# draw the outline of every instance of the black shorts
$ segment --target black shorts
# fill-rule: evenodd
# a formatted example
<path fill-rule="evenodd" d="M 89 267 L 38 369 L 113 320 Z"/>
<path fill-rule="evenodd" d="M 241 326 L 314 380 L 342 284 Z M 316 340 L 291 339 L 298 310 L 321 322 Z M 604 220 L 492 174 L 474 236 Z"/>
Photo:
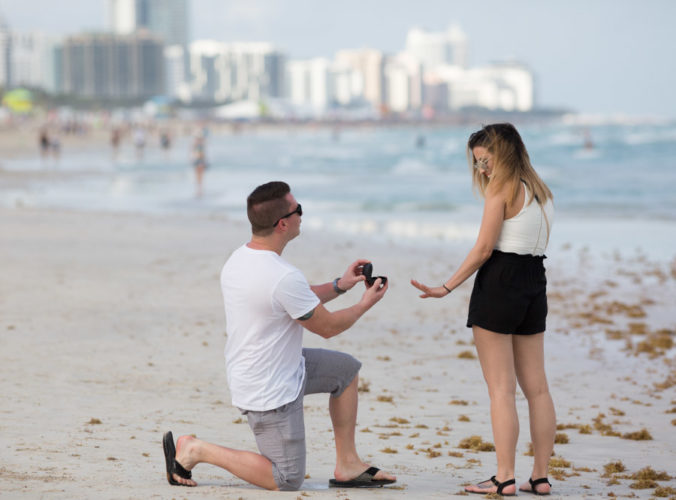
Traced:
<path fill-rule="evenodd" d="M 521 255 L 494 250 L 491 256 L 482 266 L 477 273 L 470 301 L 467 327 L 477 326 L 496 333 L 529 335 L 544 332 L 546 325 L 547 305 L 545 269 L 543 263 L 544 256 Z"/>

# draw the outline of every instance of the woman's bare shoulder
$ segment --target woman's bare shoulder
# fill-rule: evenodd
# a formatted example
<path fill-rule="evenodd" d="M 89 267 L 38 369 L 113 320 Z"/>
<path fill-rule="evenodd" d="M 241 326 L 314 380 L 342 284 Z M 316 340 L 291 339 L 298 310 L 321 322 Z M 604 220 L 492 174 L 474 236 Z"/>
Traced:
<path fill-rule="evenodd" d="M 485 191 L 485 195 L 486 199 L 496 200 L 497 199 L 505 201 L 508 199 L 511 189 L 510 183 L 503 183 L 502 185 L 498 185 L 493 183 L 489 183 Z"/>

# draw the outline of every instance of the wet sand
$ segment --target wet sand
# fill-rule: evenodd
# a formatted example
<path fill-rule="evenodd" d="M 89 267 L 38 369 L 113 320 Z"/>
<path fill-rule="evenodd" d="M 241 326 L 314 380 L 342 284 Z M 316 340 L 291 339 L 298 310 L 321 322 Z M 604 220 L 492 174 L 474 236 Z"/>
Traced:
<path fill-rule="evenodd" d="M 0 388 L 4 400 L 0 408 L 0 498 L 450 498 L 462 491 L 462 485 L 488 478 L 495 473 L 495 454 L 460 446 L 492 442 L 486 389 L 465 320 L 471 280 L 446 299 L 421 301 L 408 282 L 411 277 L 434 284 L 450 276 L 467 249 L 451 245 L 419 246 L 307 231 L 287 246 L 284 256 L 301 268 L 312 283 L 331 281 L 356 257 L 371 258 L 377 273 L 389 275 L 391 285 L 387 296 L 352 329 L 329 341 L 307 332 L 304 345 L 345 350 L 363 361 L 357 445 L 364 459 L 399 476 L 397 486 L 376 490 L 327 489 L 335 465 L 326 396 L 306 397 L 308 477 L 300 492 L 272 493 L 255 488 L 215 467 L 201 464 L 192 472 L 200 487 L 189 490 L 170 486 L 165 478 L 161 438 L 166 429 L 177 435 L 189 433 L 231 447 L 256 450 L 253 436 L 229 400 L 223 357 L 225 326 L 218 276 L 228 253 L 249 239 L 246 225 L 219 217 L 122 215 L 24 209 L 0 210 L 0 259 L 3 271 L 0 283 L 0 329 L 3 341 Z M 603 255 L 565 245 L 547 252 L 550 310 L 546 342 L 547 368 L 560 428 L 550 477 L 555 497 L 676 497 L 676 312 L 676 261 L 654 262 L 639 253 Z M 517 401 L 521 424 L 517 456 L 517 482 L 527 481 L 530 469 L 527 405 L 520 392 Z M 333 310 L 358 299 L 356 289 L 327 305 Z"/>

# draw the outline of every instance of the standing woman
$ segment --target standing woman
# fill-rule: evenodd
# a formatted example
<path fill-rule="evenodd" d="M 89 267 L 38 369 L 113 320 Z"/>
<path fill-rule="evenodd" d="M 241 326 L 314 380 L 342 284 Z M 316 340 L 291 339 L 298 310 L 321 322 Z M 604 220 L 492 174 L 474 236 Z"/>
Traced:
<path fill-rule="evenodd" d="M 195 172 L 196 186 L 196 196 L 201 197 L 203 193 L 203 182 L 204 172 L 207 167 L 205 144 L 205 134 L 199 132 L 194 138 L 192 152 L 193 167 Z"/>
<path fill-rule="evenodd" d="M 472 328 L 474 339 L 490 398 L 492 427 L 497 459 L 497 473 L 490 479 L 465 488 L 467 492 L 484 494 L 492 492 L 509 496 L 516 494 L 515 473 L 515 457 L 519 428 L 515 399 L 517 381 L 528 401 L 531 437 L 534 450 L 534 463 L 530 480 L 520 486 L 519 490 L 544 495 L 549 494 L 551 485 L 547 479 L 548 465 L 553 448 L 556 426 L 554 405 L 549 392 L 544 365 L 544 336 L 547 307 L 545 271 L 543 261 L 553 217 L 552 193 L 533 168 L 521 137 L 513 124 L 489 124 L 469 137 L 467 153 L 473 176 L 473 186 L 485 197 L 484 211 L 477 241 L 454 275 L 440 286 L 430 287 L 411 279 L 411 284 L 423 292 L 422 298 L 447 296 L 478 269 L 470 301 L 467 326 Z"/>

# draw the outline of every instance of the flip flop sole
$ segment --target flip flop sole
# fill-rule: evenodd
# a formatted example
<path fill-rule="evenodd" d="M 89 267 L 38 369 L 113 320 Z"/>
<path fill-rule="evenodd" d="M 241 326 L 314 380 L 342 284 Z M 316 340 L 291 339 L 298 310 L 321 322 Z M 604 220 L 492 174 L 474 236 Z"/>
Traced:
<path fill-rule="evenodd" d="M 175 448 L 174 444 L 173 435 L 171 431 L 169 431 L 164 434 L 163 439 L 163 446 L 165 458 L 166 471 L 167 479 L 170 485 L 178 485 L 181 484 L 174 480 L 172 475 L 173 469 L 173 462 L 175 458 Z"/>
<path fill-rule="evenodd" d="M 508 494 L 502 493 L 498 494 L 497 492 L 488 492 L 490 491 L 483 492 L 477 491 L 463 490 L 467 493 L 471 494 L 492 495 L 497 495 L 506 497 L 517 496 L 516 493 Z"/>
<path fill-rule="evenodd" d="M 330 487 L 343 488 L 379 488 L 389 484 L 392 484 L 396 481 L 390 480 L 383 480 L 361 481 L 337 481 L 332 478 L 329 482 Z"/>
<path fill-rule="evenodd" d="M 526 493 L 538 496 L 548 496 L 551 494 L 550 492 L 544 493 L 539 492 L 530 490 L 531 489 L 519 489 L 520 492 Z"/>

